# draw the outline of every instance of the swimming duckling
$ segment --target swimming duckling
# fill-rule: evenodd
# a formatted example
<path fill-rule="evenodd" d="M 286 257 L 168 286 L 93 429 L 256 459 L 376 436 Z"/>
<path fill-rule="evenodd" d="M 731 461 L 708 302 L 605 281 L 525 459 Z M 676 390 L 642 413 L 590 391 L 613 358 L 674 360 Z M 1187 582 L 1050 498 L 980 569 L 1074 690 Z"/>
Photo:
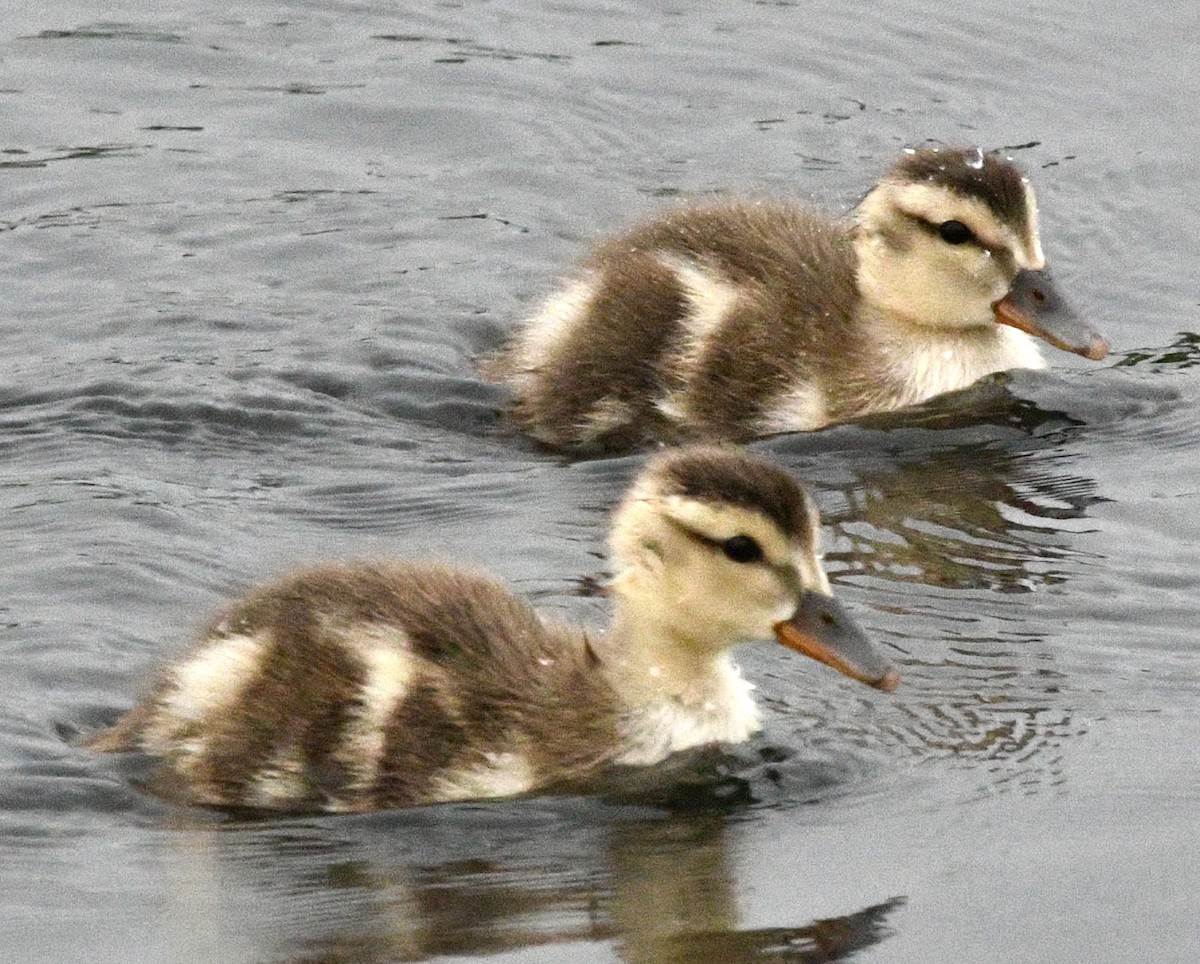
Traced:
<path fill-rule="evenodd" d="M 1032 335 L 1092 359 L 1104 358 L 1108 345 L 1063 303 L 1045 270 L 1034 192 L 1012 161 L 979 150 L 930 147 L 906 152 L 865 197 L 849 224 L 832 223 L 790 202 L 731 202 L 674 210 L 598 247 L 568 286 L 550 298 L 504 349 L 482 363 L 483 374 L 510 387 L 518 425 L 548 446 L 586 450 L 620 450 L 655 440 L 697 439 L 739 441 L 776 432 L 813 430 L 834 422 L 914 404 L 1006 369 L 1046 367 Z"/>
<path fill-rule="evenodd" d="M 252 592 L 209 625 L 198 646 L 164 674 L 149 697 L 87 743 L 95 751 L 141 750 L 164 758 L 164 792 L 185 802 L 223 807 L 349 811 L 521 794 L 578 782 L 608 766 L 648 766 L 689 747 L 746 740 L 760 725 L 750 685 L 729 657 L 732 645 L 769 636 L 878 689 L 894 690 L 899 671 L 873 647 L 834 599 L 817 555 L 818 517 L 803 490 L 781 468 L 733 450 L 700 446 L 673 451 L 650 462 L 615 513 L 610 539 L 614 616 L 604 636 L 544 621 L 499 583 L 478 574 L 401 562 L 362 562 L 301 571 Z"/>

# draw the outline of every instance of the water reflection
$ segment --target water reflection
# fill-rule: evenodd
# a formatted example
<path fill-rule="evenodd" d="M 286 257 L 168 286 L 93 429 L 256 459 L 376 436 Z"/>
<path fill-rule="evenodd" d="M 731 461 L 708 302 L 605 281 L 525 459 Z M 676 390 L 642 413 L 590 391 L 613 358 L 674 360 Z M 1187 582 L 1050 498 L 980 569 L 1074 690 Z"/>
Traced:
<path fill-rule="evenodd" d="M 1129 367 L 1145 365 L 1177 369 L 1186 369 L 1200 364 L 1200 334 L 1189 332 L 1181 332 L 1172 344 L 1164 348 L 1150 348 L 1126 352 L 1124 356 L 1114 367 Z"/>
<path fill-rule="evenodd" d="M 389 868 L 386 858 L 330 863 L 317 887 L 353 892 L 365 901 L 353 918 L 332 922 L 328 934 L 312 935 L 277 959 L 299 962 L 380 962 L 486 955 L 533 947 L 567 947 L 584 943 L 609 946 L 622 961 L 640 964 L 704 961 L 718 964 L 759 960 L 798 962 L 838 962 L 889 937 L 888 917 L 904 900 L 897 897 L 833 918 L 806 921 L 798 907 L 796 925 L 739 929 L 735 879 L 728 860 L 728 823 L 724 814 L 689 814 L 617 821 L 589 845 L 567 855 L 550 843 L 539 843 L 548 828 L 529 828 L 528 836 L 510 841 L 500 854 L 451 857 L 434 864 L 412 859 Z"/>
<path fill-rule="evenodd" d="M 1101 501 L 1094 481 L 1073 471 L 1069 460 L 1057 461 L 1043 452 L 1036 459 L 995 448 L 975 446 L 928 453 L 919 461 L 882 469 L 864 468 L 854 486 L 842 489 L 843 506 L 826 514 L 825 522 L 837 539 L 827 556 L 832 568 L 857 569 L 891 580 L 933 586 L 1008 592 L 1027 592 L 1064 581 L 1063 561 L 1080 552 L 1064 534 L 1077 533 L 1091 506 Z"/>
<path fill-rule="evenodd" d="M 807 926 L 798 928 L 765 928 L 745 931 L 697 932 L 672 936 L 662 943 L 660 956 L 647 959 L 680 964 L 701 961 L 732 964 L 763 959 L 804 964 L 843 960 L 878 943 L 891 932 L 885 923 L 890 912 L 904 904 L 904 898 L 894 898 L 848 915 L 817 920 Z"/>
<path fill-rule="evenodd" d="M 823 521 L 834 539 L 826 555 L 831 569 L 864 572 L 891 581 L 931 586 L 1023 593 L 1064 579 L 1059 563 L 1075 553 L 1070 535 L 1079 533 L 1091 507 L 1102 501 L 1095 480 L 1081 473 L 1063 444 L 1081 423 L 1067 413 L 1046 410 L 1011 395 L 1002 381 L 990 381 L 904 414 L 875 419 L 811 437 L 793 436 L 778 440 L 771 446 L 800 476 L 814 478 L 822 496 Z"/>
<path fill-rule="evenodd" d="M 1088 516 L 1105 499 L 1095 480 L 1083 472 L 1073 439 L 1090 421 L 1019 399 L 1001 379 L 931 404 L 899 421 L 845 427 L 822 438 L 788 438 L 771 444 L 798 475 L 816 476 L 827 540 L 826 565 L 835 583 L 859 587 L 869 629 L 898 652 L 905 682 L 901 695 L 871 720 L 868 733 L 851 712 L 829 704 L 800 737 L 808 745 L 822 736 L 903 750 L 919 766 L 949 764 L 977 775 L 970 796 L 1043 792 L 1063 784 L 1063 744 L 1087 731 L 1088 724 L 1062 692 L 1070 690 L 1072 674 L 1055 642 L 1055 621 L 1088 572 L 1105 563 L 1080 536 L 1097 526 Z M 793 717 L 803 714 L 803 694 L 796 692 Z"/>

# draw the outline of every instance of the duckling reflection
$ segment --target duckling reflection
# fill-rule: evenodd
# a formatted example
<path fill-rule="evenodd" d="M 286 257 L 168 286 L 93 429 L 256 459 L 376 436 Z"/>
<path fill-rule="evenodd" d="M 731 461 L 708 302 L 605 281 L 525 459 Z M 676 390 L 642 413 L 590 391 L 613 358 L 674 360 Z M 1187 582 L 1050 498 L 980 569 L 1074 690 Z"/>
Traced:
<path fill-rule="evenodd" d="M 1124 356 L 1114 367 L 1133 367 L 1147 364 L 1175 370 L 1182 370 L 1200 365 L 1200 333 L 1181 332 L 1173 343 L 1163 348 L 1145 348 L 1126 352 Z"/>
<path fill-rule="evenodd" d="M 998 448 L 973 445 L 916 453 L 890 468 L 860 469 L 856 483 L 843 489 L 844 506 L 828 510 L 825 522 L 837 541 L 825 557 L 831 566 L 864 572 L 889 581 L 946 587 L 1020 593 L 1062 583 L 1068 577 L 1067 562 L 1086 556 L 1069 538 L 1091 507 L 1101 501 L 1095 481 L 1067 470 L 1052 453 L 1007 452 Z"/>
<path fill-rule="evenodd" d="M 1108 344 L 1066 307 L 1046 272 L 1033 189 L 1011 161 L 977 149 L 928 148 L 905 152 L 858 206 L 853 225 L 836 225 L 788 202 L 728 203 L 675 210 L 599 247 L 569 284 L 546 303 L 500 352 L 483 363 L 483 373 L 511 389 L 516 424 L 543 444 L 582 451 L 624 449 L 653 440 L 703 439 L 743 441 L 756 436 L 812 429 L 873 413 L 907 407 L 1003 370 L 1046 366 L 1033 336 L 1093 359 L 1104 358 Z"/>
<path fill-rule="evenodd" d="M 369 927 L 334 926 L 332 935 L 308 937 L 292 961 L 412 961 L 497 953 L 535 947 L 566 947 L 583 943 L 611 945 L 627 964 L 674 964 L 702 960 L 711 964 L 733 964 L 760 957 L 799 963 L 840 961 L 891 936 L 888 918 L 905 901 L 895 898 L 834 918 L 756 929 L 738 928 L 736 887 L 728 866 L 725 816 L 714 814 L 676 814 L 660 820 L 630 820 L 616 824 L 604 852 L 563 855 L 550 863 L 485 859 L 456 860 L 389 876 L 361 865 L 338 874 L 339 885 L 370 901 Z"/>
<path fill-rule="evenodd" d="M 899 897 L 832 920 L 817 921 L 797 926 L 743 929 L 736 926 L 737 893 L 726 865 L 725 822 L 714 819 L 674 820 L 619 836 L 613 851 L 614 887 L 611 912 L 619 927 L 622 959 L 633 964 L 685 964 L 692 961 L 735 962 L 762 958 L 799 962 L 837 961 L 880 942 L 890 933 L 883 924 L 891 911 L 904 903 Z"/>

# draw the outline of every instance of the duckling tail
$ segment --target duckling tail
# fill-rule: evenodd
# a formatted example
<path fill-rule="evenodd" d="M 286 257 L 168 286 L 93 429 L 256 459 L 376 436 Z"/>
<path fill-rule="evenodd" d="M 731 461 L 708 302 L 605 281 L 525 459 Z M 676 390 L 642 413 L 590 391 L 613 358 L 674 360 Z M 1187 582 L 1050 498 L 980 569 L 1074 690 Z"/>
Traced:
<path fill-rule="evenodd" d="M 77 745 L 95 753 L 113 753 L 130 752 L 140 749 L 142 734 L 149 720 L 150 710 L 146 705 L 142 704 L 131 709 L 122 716 L 110 727 L 90 733 L 79 740 Z"/>

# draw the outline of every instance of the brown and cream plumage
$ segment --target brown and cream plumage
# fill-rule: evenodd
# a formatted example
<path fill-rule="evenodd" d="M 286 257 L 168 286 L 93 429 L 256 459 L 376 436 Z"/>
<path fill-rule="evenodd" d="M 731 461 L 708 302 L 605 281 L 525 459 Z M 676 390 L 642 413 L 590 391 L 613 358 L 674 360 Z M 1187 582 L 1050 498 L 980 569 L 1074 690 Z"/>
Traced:
<path fill-rule="evenodd" d="M 851 223 L 834 223 L 789 202 L 731 202 L 676 209 L 600 246 L 563 289 L 547 300 L 502 350 L 483 362 L 483 372 L 512 390 L 514 419 L 528 434 L 553 447 L 613 451 L 652 441 L 698 439 L 736 441 L 782 431 L 809 430 L 862 415 L 896 409 L 963 387 L 996 370 L 1045 367 L 1037 346 L 1026 332 L 1093 359 L 1104 357 L 1108 345 L 1064 304 L 1045 271 L 1034 192 L 1012 161 L 977 150 L 933 147 L 906 152 L 863 199 Z"/>
<path fill-rule="evenodd" d="M 740 641 L 772 637 L 871 685 L 892 690 L 899 676 L 834 601 L 817 555 L 817 518 L 807 497 L 787 473 L 769 463 L 732 450 L 701 447 L 677 450 L 651 461 L 616 512 L 611 536 L 613 619 L 602 636 L 544 621 L 527 603 L 487 576 L 403 562 L 363 562 L 304 570 L 253 591 L 210 624 L 197 647 L 164 672 L 148 698 L 86 742 L 96 751 L 141 750 L 163 758 L 159 787 L 181 801 L 213 806 L 349 811 L 528 793 L 582 781 L 606 766 L 648 766 L 688 747 L 745 740 L 759 725 L 758 710 L 728 650 Z"/>

